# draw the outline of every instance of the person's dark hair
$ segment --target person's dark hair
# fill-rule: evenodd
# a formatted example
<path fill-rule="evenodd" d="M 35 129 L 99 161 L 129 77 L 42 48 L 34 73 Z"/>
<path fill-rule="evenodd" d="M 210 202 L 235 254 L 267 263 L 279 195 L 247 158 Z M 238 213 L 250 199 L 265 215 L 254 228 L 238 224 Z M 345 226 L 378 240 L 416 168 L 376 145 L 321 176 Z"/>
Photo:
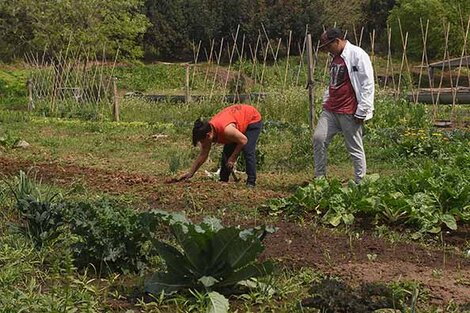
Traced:
<path fill-rule="evenodd" d="M 196 146 L 199 141 L 203 140 L 206 136 L 211 130 L 211 128 L 210 124 L 206 121 L 202 121 L 201 119 L 197 119 L 194 123 L 194 126 L 192 132 L 192 140 L 193 146 Z"/>
<path fill-rule="evenodd" d="M 340 39 L 344 39 L 344 35 L 343 31 L 337 28 L 330 28 L 324 31 L 327 40 L 330 41 L 338 38 Z"/>

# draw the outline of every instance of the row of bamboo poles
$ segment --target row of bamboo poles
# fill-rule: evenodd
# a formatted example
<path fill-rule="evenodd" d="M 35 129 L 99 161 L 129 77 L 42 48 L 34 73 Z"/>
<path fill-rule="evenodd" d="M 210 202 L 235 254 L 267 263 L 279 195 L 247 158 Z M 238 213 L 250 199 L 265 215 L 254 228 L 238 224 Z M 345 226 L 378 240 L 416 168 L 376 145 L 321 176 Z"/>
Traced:
<path fill-rule="evenodd" d="M 278 80 L 276 86 L 280 93 L 287 88 L 304 87 L 308 80 L 306 64 L 308 24 L 305 29 L 305 39 L 296 43 L 292 43 L 292 30 L 286 38 L 270 38 L 263 24 L 254 42 L 247 42 L 246 35 L 240 33 L 240 25 L 230 39 L 222 38 L 218 42 L 214 39 L 203 48 L 202 42 L 193 43 L 193 61 L 186 65 L 185 93 L 188 102 L 195 90 L 196 76 L 203 77 L 201 85 L 197 86 L 204 94 L 203 99 L 224 98 L 230 92 L 237 94 L 249 91 L 245 82 L 249 78 L 251 91 L 260 93 L 273 92 L 273 88 L 266 83 L 266 74 L 269 66 Z M 450 24 L 443 24 L 443 36 L 445 40 L 444 52 L 441 60 L 440 77 L 435 87 L 433 74 L 429 71 L 431 61 L 428 56 L 429 21 L 421 22 L 422 55 L 418 74 L 408 59 L 409 35 L 398 20 L 401 42 L 400 53 L 392 50 L 392 29 L 387 27 L 387 53 L 379 57 L 376 51 L 377 34 L 375 30 L 366 36 L 363 28 L 350 34 L 346 33 L 346 38 L 355 44 L 364 48 L 370 55 L 373 65 L 386 61 L 385 70 L 381 73 L 375 72 L 377 87 L 390 91 L 397 99 L 408 93 L 413 102 L 418 103 L 427 74 L 427 86 L 432 98 L 434 117 L 437 118 L 441 95 L 445 82 L 445 71 L 448 70 L 449 87 L 452 95 L 452 116 L 455 116 L 459 91 L 464 87 L 470 92 L 470 71 L 461 71 L 465 67 L 469 68 L 468 39 L 470 24 L 470 18 L 460 31 L 465 33 L 460 56 L 451 56 L 449 49 Z M 44 55 L 26 55 L 26 62 L 38 71 L 34 71 L 29 82 L 31 107 L 37 101 L 43 99 L 49 101 L 52 110 L 56 110 L 61 101 L 70 99 L 78 103 L 92 103 L 96 104 L 117 102 L 116 81 L 112 79 L 118 53 L 110 63 L 106 59 L 106 51 L 104 47 L 102 56 L 91 55 L 84 50 L 69 54 L 68 49 L 53 58 L 45 59 Z M 313 77 L 318 79 L 317 90 L 326 88 L 330 58 L 318 51 L 319 41 L 314 41 L 312 45 L 313 63 Z M 452 58 L 459 58 L 456 76 L 452 71 L 451 62 Z M 461 86 L 464 77 L 469 86 Z M 281 61 L 281 47 L 284 55 Z M 417 80 L 413 81 L 413 75 L 417 76 Z M 293 58 L 294 54 L 300 57 Z"/>

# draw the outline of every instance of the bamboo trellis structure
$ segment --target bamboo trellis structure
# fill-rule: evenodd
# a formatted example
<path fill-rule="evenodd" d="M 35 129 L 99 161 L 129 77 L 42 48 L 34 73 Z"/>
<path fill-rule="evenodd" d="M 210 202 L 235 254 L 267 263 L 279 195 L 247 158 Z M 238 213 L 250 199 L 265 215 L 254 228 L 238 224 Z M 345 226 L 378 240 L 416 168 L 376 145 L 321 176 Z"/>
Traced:
<path fill-rule="evenodd" d="M 468 40 L 470 25 L 470 17 L 466 22 L 462 16 L 460 30 L 450 28 L 450 24 L 442 24 L 444 44 L 441 59 L 431 61 L 429 57 L 429 21 L 420 21 L 420 38 L 411 38 L 410 32 L 403 28 L 400 20 L 398 20 L 398 33 L 392 33 L 392 28 L 388 25 L 381 48 L 377 48 L 377 33 L 374 28 L 368 35 L 363 27 L 351 29 L 352 41 L 363 48 L 370 55 L 374 68 L 381 68 L 381 71 L 375 71 L 376 86 L 392 95 L 395 99 L 408 98 L 411 103 L 422 102 L 423 96 L 430 95 L 434 119 L 440 119 L 440 104 L 444 102 L 444 86 L 450 90 L 452 111 L 451 120 L 455 119 L 458 115 L 459 98 L 464 90 L 470 94 L 470 70 L 463 71 L 464 66 L 469 68 Z M 230 102 L 240 101 L 239 95 L 243 93 L 261 94 L 281 92 L 290 88 L 304 88 L 307 80 L 307 73 L 305 65 L 306 36 L 295 43 L 292 31 L 288 32 L 285 38 L 271 38 L 263 24 L 256 37 L 251 37 L 241 31 L 239 25 L 231 38 L 212 39 L 207 43 L 193 42 L 193 59 L 190 65 L 192 70 L 190 87 L 196 88 L 197 78 L 202 76 L 202 82 L 197 87 L 202 89 L 200 99 L 212 100 L 214 98 Z M 32 100 L 49 99 L 54 111 L 62 100 L 72 99 L 78 103 L 95 103 L 112 98 L 110 91 L 111 81 L 104 66 L 98 66 L 104 59 L 106 52 L 104 48 L 101 57 L 91 55 L 85 51 L 72 55 L 67 51 L 59 53 L 55 59 L 46 60 L 44 55 L 29 55 L 25 58 L 31 66 L 43 70 L 35 71 L 31 78 Z M 315 78 L 321 81 L 315 86 L 318 92 L 326 88 L 330 59 L 326 54 L 318 52 L 318 39 L 314 40 L 315 62 L 314 66 Z M 451 55 L 449 44 L 450 35 L 457 30 L 464 35 L 459 55 Z M 411 44 L 417 40 L 422 44 L 422 51 L 419 65 L 411 65 L 409 54 Z M 440 68 L 440 75 L 437 86 L 431 70 Z M 228 101 L 226 97 L 231 93 L 235 93 L 235 97 Z M 393 46 L 393 41 L 402 43 L 399 47 Z M 384 67 L 376 66 L 378 62 L 384 62 Z M 308 25 L 305 26 L 305 35 L 309 33 Z M 439 68 L 435 66 L 436 61 L 441 61 Z M 260 101 L 260 96 L 250 100 Z M 454 67 L 458 69 L 456 73 L 452 72 Z"/>
<path fill-rule="evenodd" d="M 66 102 L 70 102 L 80 105 L 91 105 L 110 104 L 114 96 L 112 82 L 112 77 L 118 55 L 117 52 L 111 66 L 107 65 L 106 54 L 105 48 L 103 47 L 102 56 L 92 55 L 87 51 L 78 51 L 70 55 L 68 51 L 61 52 L 50 58 L 45 58 L 45 51 L 42 55 L 34 54 L 27 54 L 25 57 L 26 62 L 33 70 L 28 82 L 30 95 L 30 108 L 33 109 L 36 103 L 43 100 L 49 104 L 49 109 L 53 112 L 57 111 L 60 105 Z"/>

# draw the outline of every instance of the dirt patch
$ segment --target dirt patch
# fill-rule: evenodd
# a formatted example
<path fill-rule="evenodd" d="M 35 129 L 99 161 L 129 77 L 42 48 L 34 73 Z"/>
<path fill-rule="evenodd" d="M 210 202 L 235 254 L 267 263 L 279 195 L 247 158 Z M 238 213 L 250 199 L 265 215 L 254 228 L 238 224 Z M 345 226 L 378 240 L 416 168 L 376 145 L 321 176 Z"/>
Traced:
<path fill-rule="evenodd" d="M 294 223 L 279 221 L 274 225 L 279 228 L 277 232 L 267 237 L 264 258 L 271 258 L 285 265 L 295 267 L 312 267 L 328 274 L 339 276 L 352 283 L 371 282 L 380 281 L 385 282 L 409 280 L 420 282 L 430 292 L 429 301 L 433 304 L 444 305 L 452 300 L 456 303 L 467 303 L 470 298 L 470 259 L 463 257 L 464 249 L 469 249 L 470 226 L 464 226 L 457 232 L 443 234 L 446 245 L 456 245 L 460 250 L 453 246 L 440 249 L 422 246 L 414 243 L 391 243 L 375 236 L 368 229 L 358 237 L 352 237 L 324 227 L 311 225 L 302 227 Z M 285 190 L 266 187 L 250 190 L 245 188 L 243 184 L 224 184 L 210 180 L 169 184 L 165 183 L 168 177 L 136 174 L 135 173 L 110 171 L 78 166 L 72 164 L 42 163 L 32 164 L 31 162 L 0 157 L 0 171 L 6 175 L 16 175 L 20 169 L 27 171 L 32 167 L 43 180 L 64 186 L 70 186 L 79 182 L 88 188 L 112 194 L 134 194 L 142 197 L 153 207 L 176 211 L 199 206 L 205 210 L 202 214 L 208 214 L 234 204 L 248 208 L 257 208 L 268 199 L 286 195 Z M 239 212 L 229 212 L 224 221 L 228 224 L 239 224 Z"/>
<path fill-rule="evenodd" d="M 6 175 L 17 175 L 21 169 L 26 172 L 30 170 L 45 181 L 63 186 L 70 186 L 79 183 L 90 189 L 108 193 L 112 195 L 133 194 L 146 200 L 152 207 L 174 211 L 178 211 L 194 207 L 209 208 L 213 210 L 226 206 L 230 203 L 236 203 L 241 206 L 252 208 L 258 207 L 268 199 L 284 196 L 285 192 L 259 188 L 252 190 L 246 189 L 243 182 L 223 184 L 212 180 L 182 182 L 167 184 L 168 176 L 155 176 L 139 174 L 129 172 L 109 171 L 70 164 L 48 163 L 33 163 L 23 160 L 14 160 L 4 157 L 0 157 L 0 172 Z"/>
<path fill-rule="evenodd" d="M 342 277 L 351 283 L 372 282 L 413 281 L 420 282 L 430 293 L 429 299 L 431 304 L 442 305 L 452 300 L 457 303 L 464 303 L 470 300 L 470 259 L 465 258 L 458 254 L 433 248 L 426 248 L 414 243 L 390 243 L 367 233 L 357 238 L 353 238 L 322 227 L 310 229 L 292 223 L 282 222 L 276 225 L 280 229 L 266 239 L 266 249 L 264 257 L 271 258 L 296 267 L 311 266 L 325 273 Z"/>

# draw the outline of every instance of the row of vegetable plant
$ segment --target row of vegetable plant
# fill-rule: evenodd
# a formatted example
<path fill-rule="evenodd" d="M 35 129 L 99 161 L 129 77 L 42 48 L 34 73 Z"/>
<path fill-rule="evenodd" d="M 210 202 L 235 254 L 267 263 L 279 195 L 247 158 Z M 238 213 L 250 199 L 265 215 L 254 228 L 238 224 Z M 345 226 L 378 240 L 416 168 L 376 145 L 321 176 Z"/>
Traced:
<path fill-rule="evenodd" d="M 460 154 L 440 161 L 428 160 L 401 174 L 382 177 L 377 174 L 369 175 L 361 184 L 357 185 L 351 182 L 344 186 L 338 179 L 317 179 L 305 187 L 299 187 L 293 195 L 287 198 L 275 199 L 261 209 L 269 214 L 274 215 L 284 214 L 288 217 L 298 218 L 313 214 L 320 217 L 323 222 L 335 226 L 342 224 L 350 225 L 354 223 L 357 216 L 367 216 L 372 217 L 375 223 L 400 224 L 408 225 L 421 233 L 437 233 L 441 231 L 443 226 L 451 230 L 456 230 L 458 223 L 470 223 L 470 144 Z"/>

